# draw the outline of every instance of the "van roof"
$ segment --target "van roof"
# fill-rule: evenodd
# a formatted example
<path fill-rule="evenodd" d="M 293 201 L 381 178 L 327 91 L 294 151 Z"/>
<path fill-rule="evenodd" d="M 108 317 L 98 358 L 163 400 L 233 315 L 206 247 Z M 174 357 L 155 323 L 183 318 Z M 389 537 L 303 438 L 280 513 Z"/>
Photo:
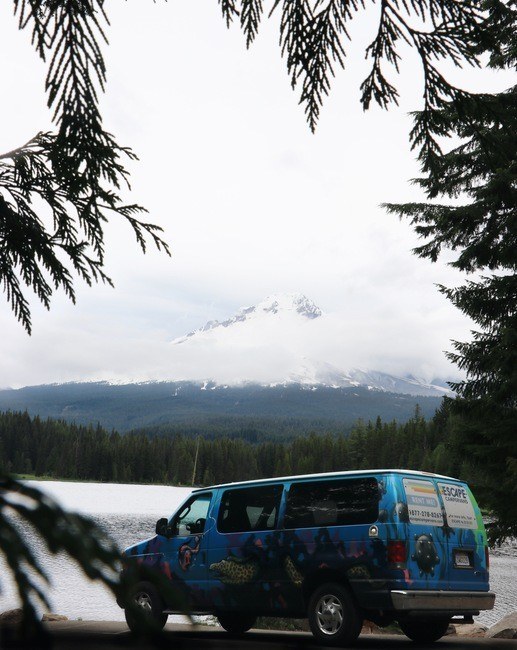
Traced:
<path fill-rule="evenodd" d="M 346 476 L 354 476 L 378 474 L 398 474 L 438 478 L 456 481 L 459 481 L 459 479 L 443 475 L 421 471 L 402 469 L 372 469 L 370 470 L 357 470 L 310 474 L 268 478 L 218 484 L 196 489 L 192 492 L 197 492 L 216 488 L 246 486 L 251 485 L 260 485 L 274 482 L 289 481 L 296 479 L 326 478 Z"/>

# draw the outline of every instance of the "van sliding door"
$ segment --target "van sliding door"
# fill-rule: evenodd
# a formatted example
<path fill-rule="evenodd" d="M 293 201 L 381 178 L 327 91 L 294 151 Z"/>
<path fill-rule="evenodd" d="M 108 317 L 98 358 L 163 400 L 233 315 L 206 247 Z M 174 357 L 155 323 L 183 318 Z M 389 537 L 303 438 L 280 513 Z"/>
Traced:
<path fill-rule="evenodd" d="M 285 571 L 282 570 L 280 534 L 277 530 L 283 485 L 279 484 L 269 485 L 261 485 L 231 488 L 222 491 L 217 511 L 214 515 L 216 519 L 216 528 L 211 536 L 209 552 L 209 577 L 211 598 L 214 609 L 223 612 L 254 612 L 258 615 L 281 610 L 287 603 L 282 587 Z"/>

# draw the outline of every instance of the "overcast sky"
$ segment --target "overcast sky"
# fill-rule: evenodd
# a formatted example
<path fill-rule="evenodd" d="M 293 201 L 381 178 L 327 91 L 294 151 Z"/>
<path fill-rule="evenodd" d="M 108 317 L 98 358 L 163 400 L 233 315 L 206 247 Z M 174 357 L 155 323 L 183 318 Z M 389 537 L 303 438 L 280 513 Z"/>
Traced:
<path fill-rule="evenodd" d="M 418 63 L 410 51 L 402 66 L 400 107 L 385 113 L 376 107 L 364 114 L 359 103 L 359 84 L 366 74 L 363 52 L 375 29 L 376 6 L 355 24 L 347 71 L 336 76 L 315 136 L 310 133 L 280 56 L 276 18 L 266 22 L 256 44 L 247 52 L 239 29 L 226 30 L 216 1 L 152 3 L 111 0 L 107 5 L 112 24 L 106 54 L 109 87 L 101 102 L 106 128 L 141 158 L 132 165 L 132 199 L 149 208 L 149 220 L 162 226 L 173 251 L 172 259 L 152 251 L 143 257 L 128 226 L 113 222 L 107 230 L 107 269 L 117 288 L 78 286 L 77 306 L 56 293 L 49 313 L 33 301 L 33 335 L 29 338 L 12 315 L 7 303 L 0 304 L 0 387 L 67 381 L 149 376 L 161 366 L 170 341 L 212 319 L 223 319 L 273 293 L 302 292 L 325 312 L 346 324 L 347 337 L 338 337 L 331 343 L 340 359 L 353 351 L 354 365 L 366 364 L 376 370 L 411 372 L 429 377 L 456 375 L 443 354 L 451 339 L 467 338 L 471 324 L 438 293 L 434 284 L 456 285 L 462 278 L 442 261 L 433 265 L 410 254 L 417 242 L 408 224 L 384 213 L 379 203 L 422 199 L 408 181 L 419 173 L 408 139 L 411 122 L 406 113 L 421 107 L 421 78 Z M 3 61 L 0 151 L 9 151 L 52 125 L 43 90 L 45 70 L 30 46 L 29 32 L 18 33 L 9 2 L 0 3 L 0 55 Z M 501 76 L 484 77 L 455 70 L 455 79 L 471 89 L 497 89 L 508 85 Z"/>

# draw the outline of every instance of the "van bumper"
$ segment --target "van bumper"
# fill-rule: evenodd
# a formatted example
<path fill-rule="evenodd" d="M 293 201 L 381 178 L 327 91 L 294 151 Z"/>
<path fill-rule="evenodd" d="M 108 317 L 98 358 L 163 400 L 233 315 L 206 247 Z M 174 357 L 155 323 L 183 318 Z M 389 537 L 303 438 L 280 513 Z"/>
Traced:
<path fill-rule="evenodd" d="M 409 612 L 417 611 L 422 612 L 442 611 L 453 613 L 477 613 L 481 610 L 488 610 L 494 608 L 495 594 L 490 592 L 457 591 L 407 590 L 394 590 L 390 592 L 393 608 L 398 611 Z"/>

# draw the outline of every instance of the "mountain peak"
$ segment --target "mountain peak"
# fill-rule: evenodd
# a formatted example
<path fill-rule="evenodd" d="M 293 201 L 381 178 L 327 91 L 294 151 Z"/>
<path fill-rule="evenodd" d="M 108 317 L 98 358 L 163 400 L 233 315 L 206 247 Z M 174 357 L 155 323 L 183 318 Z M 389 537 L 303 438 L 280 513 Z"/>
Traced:
<path fill-rule="evenodd" d="M 322 311 L 317 305 L 303 294 L 299 293 L 281 293 L 270 295 L 256 305 L 239 309 L 235 315 L 223 321 L 208 321 L 205 325 L 198 329 L 190 332 L 187 335 L 174 340 L 173 343 L 177 344 L 182 343 L 192 337 L 201 333 L 221 328 L 227 328 L 237 323 L 256 320 L 263 317 L 280 316 L 286 314 L 295 314 L 301 317 L 309 320 L 313 320 L 322 316 Z"/>
<path fill-rule="evenodd" d="M 276 314 L 280 312 L 293 311 L 307 318 L 312 319 L 320 317 L 322 313 L 321 309 L 315 305 L 313 301 L 307 298 L 304 294 L 298 293 L 286 293 L 282 294 L 273 294 L 267 297 L 255 306 L 246 310 L 240 310 L 250 313 L 249 309 L 258 312 L 263 311 L 263 312 Z"/>

